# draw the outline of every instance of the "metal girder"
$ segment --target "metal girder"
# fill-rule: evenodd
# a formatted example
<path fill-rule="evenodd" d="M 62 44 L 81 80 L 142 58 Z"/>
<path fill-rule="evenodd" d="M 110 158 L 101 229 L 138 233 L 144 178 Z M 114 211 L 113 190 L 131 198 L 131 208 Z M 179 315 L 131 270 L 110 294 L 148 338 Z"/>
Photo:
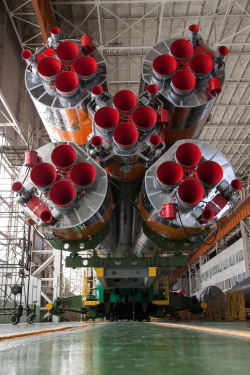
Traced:
<path fill-rule="evenodd" d="M 46 43 L 48 38 L 50 34 L 50 30 L 54 25 L 54 21 L 50 5 L 50 1 L 48 0 L 32 0 L 32 4 L 37 18 L 38 23 L 40 28 L 44 43 Z"/>
<path fill-rule="evenodd" d="M 32 276 L 38 275 L 41 272 L 53 261 L 54 261 L 55 256 L 53 255 L 51 255 L 48 259 L 37 268 L 32 274 Z"/>
<path fill-rule="evenodd" d="M 149 257 L 133 258 L 129 257 L 117 258 L 99 258 L 95 251 L 92 257 L 83 257 L 78 254 L 73 254 L 70 256 L 66 257 L 66 267 L 75 268 L 120 268 L 133 267 L 137 268 L 154 267 L 180 267 L 186 264 L 187 260 L 186 256 L 178 253 L 176 253 L 169 257 L 160 256 L 158 252 L 155 253 L 154 257 Z"/>

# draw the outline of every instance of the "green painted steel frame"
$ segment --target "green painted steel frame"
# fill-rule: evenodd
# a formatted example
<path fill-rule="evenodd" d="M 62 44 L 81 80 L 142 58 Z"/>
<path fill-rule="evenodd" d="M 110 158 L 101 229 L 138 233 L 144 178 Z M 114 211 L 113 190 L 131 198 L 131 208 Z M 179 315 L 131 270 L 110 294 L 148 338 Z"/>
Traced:
<path fill-rule="evenodd" d="M 93 256 L 88 258 L 83 257 L 76 253 L 66 257 L 66 267 L 75 268 L 93 267 L 94 268 L 134 268 L 157 267 L 178 267 L 187 266 L 187 260 L 186 256 L 179 253 L 175 253 L 170 257 L 164 257 L 160 256 L 158 251 L 156 251 L 153 257 L 148 257 L 134 258 L 130 257 L 116 258 L 109 258 L 111 257 L 104 258 L 100 258 L 94 250 Z"/>

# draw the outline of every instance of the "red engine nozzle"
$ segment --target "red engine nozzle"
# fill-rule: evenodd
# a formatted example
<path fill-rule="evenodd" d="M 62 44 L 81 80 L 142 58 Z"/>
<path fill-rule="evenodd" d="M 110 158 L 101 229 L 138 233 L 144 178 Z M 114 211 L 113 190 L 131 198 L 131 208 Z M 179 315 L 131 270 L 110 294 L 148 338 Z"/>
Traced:
<path fill-rule="evenodd" d="M 117 125 L 115 129 L 113 134 L 115 143 L 118 148 L 127 151 L 135 146 L 138 140 L 138 132 L 136 128 L 130 123 L 119 123 L 121 124 Z"/>
<path fill-rule="evenodd" d="M 53 217 L 52 213 L 48 210 L 43 210 L 45 211 L 42 211 L 40 215 L 40 219 L 45 223 L 48 223 L 52 221 Z"/>
<path fill-rule="evenodd" d="M 59 27 L 51 27 L 50 32 L 52 37 L 55 41 L 59 41 L 61 30 Z"/>
<path fill-rule="evenodd" d="M 69 145 L 65 144 L 61 144 L 61 145 L 56 146 L 52 152 L 51 157 L 52 162 L 56 167 L 57 168 L 61 170 L 69 169 L 73 166 L 76 161 L 76 153 L 73 147 Z"/>
<path fill-rule="evenodd" d="M 191 93 L 194 88 L 196 83 L 196 79 L 193 73 L 186 69 L 180 69 L 182 70 L 177 70 L 174 74 L 172 78 L 171 85 L 173 90 L 175 94 L 183 96 Z"/>
<path fill-rule="evenodd" d="M 97 71 L 97 63 L 95 59 L 91 57 L 87 56 L 82 56 L 75 60 L 73 64 L 73 69 L 76 75 L 81 79 L 85 80 L 89 80 L 93 79 L 96 75 Z"/>
<path fill-rule="evenodd" d="M 101 147 L 103 143 L 103 139 L 99 136 L 93 136 L 91 140 L 91 142 L 92 146 L 96 148 L 100 148 Z"/>
<path fill-rule="evenodd" d="M 223 57 L 227 56 L 229 52 L 228 48 L 225 46 L 220 46 L 218 49 L 219 54 Z"/>
<path fill-rule="evenodd" d="M 57 172 L 54 166 L 48 163 L 40 163 L 33 167 L 30 174 L 30 179 L 33 184 L 41 190 L 48 190 L 56 180 L 57 176 Z"/>
<path fill-rule="evenodd" d="M 205 55 L 196 55 L 192 57 L 189 62 L 189 68 L 196 76 L 200 77 L 204 77 L 206 76 L 212 71 L 213 67 L 213 61 L 209 56 Z"/>
<path fill-rule="evenodd" d="M 147 90 L 148 94 L 151 95 L 155 96 L 158 92 L 158 90 L 159 90 L 157 85 L 153 84 L 149 84 L 151 85 L 148 85 Z"/>
<path fill-rule="evenodd" d="M 55 80 L 57 76 L 61 70 L 61 63 L 57 58 L 51 57 L 46 57 L 44 58 L 38 62 L 37 67 L 38 72 L 41 78 L 42 78 L 47 81 L 51 81 Z"/>
<path fill-rule="evenodd" d="M 192 179 L 186 179 L 180 183 L 177 194 L 180 202 L 182 206 L 186 207 L 184 208 L 189 208 L 196 205 L 200 203 L 203 198 L 204 194 L 204 189 L 202 185 L 197 181 Z"/>
<path fill-rule="evenodd" d="M 78 188 L 88 188 L 93 185 L 94 182 L 96 177 L 96 170 L 94 166 L 92 164 L 84 162 L 79 162 L 81 163 L 77 163 L 74 167 L 73 166 L 70 172 L 70 178 L 73 184 Z"/>
<path fill-rule="evenodd" d="M 172 161 L 168 161 L 163 163 L 157 168 L 156 176 L 161 186 L 169 188 L 172 188 L 178 185 L 183 178 L 183 170 L 181 166 L 179 164 Z"/>
<path fill-rule="evenodd" d="M 62 61 L 68 63 L 73 61 L 78 57 L 79 53 L 79 49 L 76 43 L 72 41 L 62 41 L 58 46 L 56 50 L 57 57 Z"/>
<path fill-rule="evenodd" d="M 93 97 L 98 98 L 96 99 L 100 98 L 103 92 L 103 90 L 102 86 L 98 85 L 94 85 L 96 86 L 92 87 L 91 92 Z"/>
<path fill-rule="evenodd" d="M 94 122 L 97 127 L 99 131 L 104 132 L 106 133 L 114 130 L 118 123 L 120 118 L 118 111 L 112 107 L 103 107 L 99 109 L 95 112 L 94 118 Z"/>
<path fill-rule="evenodd" d="M 208 208 L 205 208 L 202 213 L 202 216 L 203 220 L 207 221 L 211 221 L 214 217 L 215 215 L 213 210 Z"/>
<path fill-rule="evenodd" d="M 153 60 L 153 64 L 152 65 L 153 71 L 156 77 L 162 79 L 170 78 L 176 70 L 177 68 L 177 63 L 174 57 L 173 57 L 169 55 L 160 55 Z"/>
<path fill-rule="evenodd" d="M 176 158 L 179 163 L 184 167 L 189 168 L 193 168 L 197 165 L 198 165 L 201 159 L 201 154 L 200 150 L 195 144 L 191 143 L 182 143 L 177 149 L 176 154 Z"/>
<path fill-rule="evenodd" d="M 78 90 L 79 84 L 78 77 L 73 72 L 67 71 L 65 71 L 58 74 L 55 81 L 55 86 L 58 93 L 65 97 L 69 97 L 75 94 Z"/>
<path fill-rule="evenodd" d="M 70 182 L 66 180 L 60 180 L 56 182 L 55 182 L 51 188 L 49 193 L 52 203 L 59 208 L 63 209 L 67 209 L 72 208 L 75 200 L 76 194 L 75 189 L 71 182 Z"/>
<path fill-rule="evenodd" d="M 154 109 L 150 107 L 145 106 L 141 106 L 134 110 L 132 114 L 132 121 L 133 125 L 139 130 L 142 131 L 146 131 L 153 130 L 151 129 L 155 126 L 157 119 L 157 115 Z"/>
<path fill-rule="evenodd" d="M 242 189 L 242 184 L 240 180 L 236 179 L 235 179 L 231 181 L 231 186 L 233 190 L 238 191 Z"/>
<path fill-rule="evenodd" d="M 155 134 L 151 136 L 149 140 L 151 147 L 156 147 L 160 145 L 161 141 L 161 137 L 159 135 Z"/>
<path fill-rule="evenodd" d="M 113 102 L 114 105 L 117 110 L 123 112 L 128 112 L 133 111 L 136 106 L 137 102 L 137 98 L 136 96 L 132 91 L 128 90 L 120 90 L 114 95 Z"/>
<path fill-rule="evenodd" d="M 215 186 L 218 182 L 219 183 L 223 176 L 223 170 L 221 166 L 217 163 L 213 161 L 204 161 L 198 166 L 197 171 L 197 176 L 201 183 L 207 187 L 211 188 Z"/>
<path fill-rule="evenodd" d="M 188 40 L 184 39 L 178 39 L 173 42 L 172 43 L 170 49 L 172 56 L 180 60 L 185 60 L 189 59 L 192 55 L 194 50 L 193 46 Z"/>
<path fill-rule="evenodd" d="M 12 191 L 15 193 L 20 193 L 22 191 L 23 187 L 23 186 L 22 182 L 18 181 L 16 182 L 14 182 L 12 186 Z"/>

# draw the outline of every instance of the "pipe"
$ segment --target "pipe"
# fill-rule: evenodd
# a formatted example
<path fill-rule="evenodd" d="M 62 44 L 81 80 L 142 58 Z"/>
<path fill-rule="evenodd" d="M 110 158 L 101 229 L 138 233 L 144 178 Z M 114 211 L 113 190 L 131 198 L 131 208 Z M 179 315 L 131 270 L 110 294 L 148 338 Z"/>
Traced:
<path fill-rule="evenodd" d="M 217 163 L 213 161 L 204 161 L 198 166 L 197 171 L 197 176 L 199 180 L 202 184 L 203 185 L 208 188 L 211 189 L 217 184 L 220 182 L 223 176 L 223 170 L 221 166 Z"/>
<path fill-rule="evenodd" d="M 64 41 L 59 44 L 56 50 L 57 57 L 63 62 L 69 63 L 72 62 L 78 57 L 79 53 L 79 48 L 75 42 L 67 40 L 68 41 Z"/>
<path fill-rule="evenodd" d="M 183 143 L 177 148 L 176 155 L 176 160 L 185 168 L 192 168 L 196 167 L 199 163 L 201 159 L 201 154 L 200 150 L 195 144 L 191 143 Z"/>
<path fill-rule="evenodd" d="M 152 66 L 154 74 L 157 78 L 161 80 L 170 78 L 176 70 L 177 68 L 177 63 L 174 57 L 173 57 L 169 55 L 160 55 L 153 60 L 153 62 Z"/>
<path fill-rule="evenodd" d="M 55 167 L 61 170 L 64 170 L 69 169 L 75 164 L 76 160 L 76 153 L 73 147 L 69 145 L 65 144 L 62 144 L 55 147 L 51 154 L 51 160 Z"/>
<path fill-rule="evenodd" d="M 94 148 L 99 149 L 101 148 L 103 143 L 103 139 L 99 136 L 93 136 L 91 139 L 91 144 Z"/>
<path fill-rule="evenodd" d="M 192 57 L 189 62 L 189 68 L 194 75 L 199 78 L 203 78 L 209 75 L 211 72 L 213 68 L 213 61 L 209 56 L 205 55 L 196 55 Z"/>
<path fill-rule="evenodd" d="M 40 158 L 38 157 L 38 153 L 34 150 L 28 150 L 24 152 L 25 158 L 24 165 L 27 167 L 33 168 L 37 163 L 38 164 Z"/>
<path fill-rule="evenodd" d="M 96 75 L 97 71 L 97 63 L 95 59 L 91 57 L 87 56 L 82 56 L 75 60 L 73 64 L 73 70 L 78 77 L 80 79 L 88 81 L 92 80 Z"/>
<path fill-rule="evenodd" d="M 38 72 L 40 77 L 46 81 L 50 81 L 48 82 L 54 81 L 61 70 L 61 63 L 57 58 L 51 57 L 46 57 L 44 58 L 38 62 L 37 67 Z"/>
<path fill-rule="evenodd" d="M 136 145 L 138 140 L 138 132 L 136 128 L 130 123 L 119 123 L 121 124 L 117 125 L 115 129 L 113 134 L 114 140 L 114 142 L 118 150 L 127 152 L 132 150 Z"/>
<path fill-rule="evenodd" d="M 92 99 L 97 100 L 95 101 L 101 100 L 102 95 L 103 91 L 103 90 L 102 86 L 98 85 L 94 85 L 96 86 L 92 87 L 91 91 L 91 95 Z"/>
<path fill-rule="evenodd" d="M 214 217 L 215 215 L 212 209 L 206 208 L 202 211 L 202 216 L 203 220 L 207 221 L 211 221 Z"/>
<path fill-rule="evenodd" d="M 107 136 L 109 132 L 110 133 L 113 132 L 119 121 L 119 114 L 115 108 L 106 106 L 108 107 L 103 107 L 97 110 L 94 116 L 94 121 L 95 125 L 99 131 L 102 135 Z"/>
<path fill-rule="evenodd" d="M 70 172 L 70 177 L 71 181 L 75 187 L 79 189 L 92 187 L 95 181 L 96 177 L 96 170 L 94 166 L 92 164 L 84 162 L 80 162 L 80 163 L 75 164 L 72 168 Z"/>
<path fill-rule="evenodd" d="M 157 115 L 154 109 L 150 107 L 145 106 L 141 106 L 134 110 L 132 114 L 132 122 L 135 127 L 140 131 L 144 131 L 143 132 L 152 130 L 154 127 L 157 121 Z"/>
<path fill-rule="evenodd" d="M 177 95 L 178 96 L 186 96 L 190 94 L 193 90 L 195 86 L 196 82 L 196 79 L 193 73 L 186 69 L 180 69 L 182 70 L 177 70 L 174 74 L 172 78 L 171 85 L 173 93 Z"/>
<path fill-rule="evenodd" d="M 171 188 L 171 189 L 177 186 L 183 178 L 184 173 L 182 168 L 179 164 L 172 161 L 168 161 L 163 163 L 157 168 L 156 175 L 157 180 L 161 188 L 165 189 L 166 188 Z"/>
<path fill-rule="evenodd" d="M 195 206 L 200 203 L 203 198 L 204 194 L 204 189 L 202 185 L 197 181 L 192 179 L 187 179 L 183 181 L 182 181 L 178 188 L 177 194 L 180 204 L 185 208 L 191 208 Z"/>
<path fill-rule="evenodd" d="M 194 24 L 189 27 L 190 42 L 195 46 L 196 44 L 196 40 L 198 35 L 199 27 L 198 25 Z"/>
<path fill-rule="evenodd" d="M 76 192 L 74 187 L 71 182 L 70 182 L 66 180 L 60 180 L 53 184 L 53 185 L 50 190 L 49 195 L 50 199 L 55 206 L 60 210 L 70 210 L 74 207 L 76 195 Z"/>
<path fill-rule="evenodd" d="M 172 56 L 178 60 L 185 60 L 189 59 L 192 55 L 194 50 L 193 46 L 188 40 L 184 39 L 178 39 L 174 41 L 173 41 L 170 47 L 170 49 Z"/>
<path fill-rule="evenodd" d="M 49 190 L 50 188 L 56 180 L 57 176 L 57 172 L 54 166 L 48 163 L 40 163 L 33 167 L 30 174 L 30 179 L 33 184 L 34 185 L 39 189 L 43 191 Z"/>
<path fill-rule="evenodd" d="M 45 211 L 42 211 L 40 215 L 40 219 L 41 219 L 43 223 L 50 223 L 52 221 L 53 217 L 52 213 L 48 210 L 43 210 Z"/>
<path fill-rule="evenodd" d="M 78 77 L 72 72 L 70 71 L 65 71 L 58 74 L 55 81 L 55 86 L 58 93 L 62 96 L 66 98 L 69 98 L 75 95 L 76 92 L 78 91 L 79 85 Z"/>
<path fill-rule="evenodd" d="M 234 191 L 238 191 L 242 189 L 242 184 L 240 180 L 236 179 L 235 179 L 231 181 L 231 187 Z"/>
<path fill-rule="evenodd" d="M 132 91 L 128 90 L 120 90 L 114 95 L 113 102 L 114 106 L 118 111 L 127 113 L 132 111 L 135 109 L 137 102 L 137 98 L 135 94 Z"/>
<path fill-rule="evenodd" d="M 61 29 L 58 27 L 53 27 L 50 29 L 50 33 L 52 38 L 55 43 L 58 43 L 60 38 Z"/>

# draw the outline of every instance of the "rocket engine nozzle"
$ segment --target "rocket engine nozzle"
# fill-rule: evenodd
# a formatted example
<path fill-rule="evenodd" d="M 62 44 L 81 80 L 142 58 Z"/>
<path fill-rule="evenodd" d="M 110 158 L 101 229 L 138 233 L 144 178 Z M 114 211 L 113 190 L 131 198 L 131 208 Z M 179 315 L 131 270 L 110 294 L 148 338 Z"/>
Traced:
<path fill-rule="evenodd" d="M 30 175 L 30 179 L 33 184 L 38 188 L 43 191 L 48 190 L 56 180 L 57 176 L 57 172 L 54 166 L 48 163 L 40 163 L 38 164 L 32 168 Z"/>
<path fill-rule="evenodd" d="M 197 171 L 197 176 L 201 183 L 205 186 L 209 188 L 213 188 L 217 183 L 219 183 L 223 176 L 223 170 L 221 166 L 217 163 L 213 161 L 204 161 L 198 166 Z"/>
<path fill-rule="evenodd" d="M 182 143 L 177 149 L 176 154 L 176 158 L 179 163 L 184 167 L 188 168 L 192 168 L 196 167 L 199 163 L 201 159 L 201 152 L 200 150 L 195 144 L 191 143 Z"/>
<path fill-rule="evenodd" d="M 234 191 L 238 191 L 242 189 L 242 184 L 240 180 L 236 179 L 235 179 L 231 181 L 231 187 Z"/>
<path fill-rule="evenodd" d="M 63 42 L 59 44 L 56 50 L 57 57 L 63 62 L 68 62 L 66 63 L 72 62 L 78 57 L 79 53 L 79 48 L 75 42 L 67 40 L 68 41 L 63 41 Z"/>
<path fill-rule="evenodd" d="M 98 136 L 94 136 L 93 138 L 92 136 L 91 143 L 93 147 L 98 149 L 99 148 L 102 146 L 103 142 L 103 141 L 102 137 Z"/>
<path fill-rule="evenodd" d="M 18 181 L 17 181 L 13 183 L 12 187 L 12 191 L 15 193 L 21 193 L 22 189 L 23 189 L 23 185 L 22 182 Z"/>
<path fill-rule="evenodd" d="M 141 106 L 134 110 L 132 114 L 132 122 L 133 124 L 138 130 L 143 131 L 147 131 L 152 130 L 152 129 L 155 125 L 157 121 L 157 115 L 154 109 L 150 107 L 145 106 Z"/>
<path fill-rule="evenodd" d="M 65 144 L 62 144 L 55 147 L 51 154 L 51 158 L 52 162 L 55 166 L 57 168 L 60 170 L 64 170 L 69 169 L 75 164 L 76 160 L 76 153 L 73 147 L 69 145 Z"/>
<path fill-rule="evenodd" d="M 202 216 L 203 220 L 207 221 L 211 221 L 214 217 L 215 215 L 213 210 L 208 208 L 205 208 L 202 213 Z"/>
<path fill-rule="evenodd" d="M 112 132 L 117 125 L 119 121 L 120 117 L 118 111 L 112 107 L 103 107 L 97 110 L 94 116 L 94 122 L 99 131 L 103 134 L 105 134 L 108 132 Z"/>
<path fill-rule="evenodd" d="M 71 182 L 70 182 L 66 180 L 60 180 L 56 182 L 55 182 L 51 188 L 49 193 L 51 201 L 56 207 L 63 210 L 63 209 L 68 210 L 73 208 L 74 207 L 74 203 L 76 196 L 76 192 L 74 187 Z"/>
<path fill-rule="evenodd" d="M 97 99 L 97 100 L 101 98 L 103 91 L 103 90 L 102 86 L 98 85 L 96 85 L 92 88 L 91 93 L 92 98 Z"/>
<path fill-rule="evenodd" d="M 212 71 L 213 67 L 213 60 L 207 55 L 196 55 L 192 57 L 189 62 L 189 68 L 194 75 L 195 73 L 195 76 L 200 77 L 202 78 L 207 76 Z"/>
<path fill-rule="evenodd" d="M 179 60 L 185 60 L 189 59 L 192 55 L 194 50 L 193 46 L 188 40 L 184 39 L 178 39 L 171 43 L 171 45 L 170 50 L 173 57 Z"/>
<path fill-rule="evenodd" d="M 204 194 L 204 189 L 202 185 L 197 181 L 192 179 L 187 179 L 183 181 L 182 181 L 178 189 L 177 194 L 180 202 L 183 207 L 188 208 L 195 206 L 200 203 L 203 198 Z"/>
<path fill-rule="evenodd" d="M 193 73 L 186 69 L 180 69 L 182 70 L 177 70 L 174 74 L 172 78 L 171 85 L 173 92 L 178 96 L 185 96 L 191 93 L 194 88 L 196 83 L 196 79 Z"/>
<path fill-rule="evenodd" d="M 172 161 L 168 161 L 163 163 L 157 168 L 156 176 L 158 181 L 162 187 L 169 188 L 173 188 L 178 185 L 183 178 L 184 173 L 182 168 L 179 164 Z"/>
<path fill-rule="evenodd" d="M 138 132 L 136 128 L 130 123 L 119 123 L 121 124 L 117 125 L 115 129 L 113 134 L 114 138 L 114 141 L 118 149 L 122 151 L 128 151 L 134 148 L 138 140 Z"/>
<path fill-rule="evenodd" d="M 152 68 L 154 73 L 157 78 L 162 79 L 170 78 L 176 70 L 177 68 L 177 63 L 174 57 L 173 57 L 169 55 L 160 55 L 153 60 Z"/>
<path fill-rule="evenodd" d="M 137 98 L 136 96 L 132 91 L 128 90 L 120 90 L 115 94 L 113 99 L 113 103 L 116 109 L 121 112 L 130 112 L 134 110 L 136 106 L 137 102 Z"/>
<path fill-rule="evenodd" d="M 57 76 L 61 70 L 61 62 L 57 58 L 51 57 L 46 57 L 44 58 L 38 62 L 37 67 L 38 72 L 41 78 L 47 81 L 51 81 L 55 80 Z"/>
<path fill-rule="evenodd" d="M 46 223 L 50 223 L 52 221 L 53 217 L 52 213 L 48 210 L 43 210 L 45 211 L 42 211 L 40 215 L 40 220 L 41 218 L 42 222 Z"/>
<path fill-rule="evenodd" d="M 55 42 L 58 42 L 60 38 L 61 29 L 58 27 L 52 27 L 50 30 L 51 36 Z"/>
<path fill-rule="evenodd" d="M 152 148 L 159 146 L 161 142 L 161 137 L 159 135 L 155 134 L 151 136 L 149 140 L 151 147 L 154 147 Z"/>
<path fill-rule="evenodd" d="M 57 91 L 61 96 L 66 97 L 71 97 L 77 92 L 79 87 L 79 83 L 78 78 L 76 74 L 70 71 L 65 71 L 58 74 L 55 80 L 55 86 Z"/>
<path fill-rule="evenodd" d="M 76 59 L 73 64 L 73 69 L 78 78 L 84 80 L 89 80 L 93 79 L 96 75 L 97 71 L 97 63 L 95 59 L 91 57 L 87 56 L 83 56 Z"/>
<path fill-rule="evenodd" d="M 92 186 L 95 181 L 96 175 L 96 170 L 94 166 L 92 164 L 84 162 L 80 162 L 73 166 L 70 172 L 70 177 L 71 181 L 75 187 L 80 188 L 88 188 Z"/>

